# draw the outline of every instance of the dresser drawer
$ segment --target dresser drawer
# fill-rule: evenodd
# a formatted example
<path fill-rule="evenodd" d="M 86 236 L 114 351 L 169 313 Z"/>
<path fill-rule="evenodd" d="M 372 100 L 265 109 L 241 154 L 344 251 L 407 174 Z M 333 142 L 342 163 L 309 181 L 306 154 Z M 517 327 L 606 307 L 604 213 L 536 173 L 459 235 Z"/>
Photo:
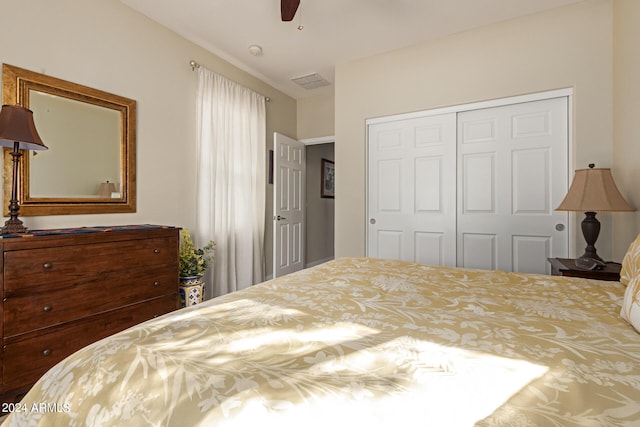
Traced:
<path fill-rule="evenodd" d="M 5 298 L 4 305 L 4 336 L 7 337 L 58 324 L 145 300 L 169 294 L 175 294 L 178 286 L 178 280 L 176 269 L 171 267 L 156 268 L 114 273 L 84 284 L 55 290 Z"/>
<path fill-rule="evenodd" d="M 67 356 L 85 346 L 98 340 L 154 317 L 177 309 L 177 296 L 175 294 L 85 318 L 79 321 L 69 323 L 59 328 L 51 328 L 51 331 L 40 335 L 30 334 L 30 338 L 19 341 L 9 340 L 3 347 L 3 369 L 2 376 L 4 388 L 15 388 L 30 384 L 36 381 L 44 372 Z"/>
<path fill-rule="evenodd" d="M 156 238 L 115 242 L 32 249 L 8 251 L 4 253 L 4 286 L 5 292 L 25 290 L 40 290 L 58 288 L 61 284 L 68 285 L 81 284 L 112 272 L 133 269 L 143 266 L 175 266 L 178 258 L 177 243 L 168 245 L 166 239 Z"/>

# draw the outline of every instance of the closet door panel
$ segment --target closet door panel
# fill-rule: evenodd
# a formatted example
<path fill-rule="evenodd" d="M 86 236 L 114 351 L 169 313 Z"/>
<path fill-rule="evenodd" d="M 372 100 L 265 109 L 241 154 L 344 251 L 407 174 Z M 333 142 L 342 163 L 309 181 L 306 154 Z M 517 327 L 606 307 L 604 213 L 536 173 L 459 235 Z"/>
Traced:
<path fill-rule="evenodd" d="M 550 204 L 553 199 L 551 192 L 550 172 L 551 162 L 551 151 L 547 148 L 543 149 L 518 150 L 513 153 L 512 165 L 513 169 L 513 178 L 512 195 L 513 205 L 512 214 L 517 215 L 548 214 L 554 209 Z"/>
<path fill-rule="evenodd" d="M 462 195 L 462 207 L 464 214 L 469 215 L 481 213 L 487 215 L 496 213 L 496 187 L 495 153 L 491 152 L 484 153 L 476 153 L 468 155 L 464 155 L 462 161 L 464 173 L 462 175 L 463 180 L 461 189 Z"/>
<path fill-rule="evenodd" d="M 462 250 L 458 261 L 459 265 L 469 268 L 484 269 L 497 269 L 498 247 L 498 236 L 493 234 L 471 233 L 462 233 L 460 236 Z"/>
<path fill-rule="evenodd" d="M 452 266 L 456 264 L 455 193 L 450 190 L 455 187 L 456 114 L 449 114 L 375 124 L 368 126 L 368 151 L 367 256 L 399 259 L 430 264 Z"/>
<path fill-rule="evenodd" d="M 415 246 L 414 250 L 415 254 L 415 261 L 419 263 L 431 265 L 443 265 L 444 243 L 445 236 L 444 233 L 423 232 L 415 231 L 414 242 Z"/>
<path fill-rule="evenodd" d="M 568 180 L 568 115 L 567 97 L 461 112 L 458 117 L 458 154 L 459 158 L 458 179 L 459 208 L 458 213 L 458 261 L 461 266 L 479 268 L 550 274 L 547 257 L 560 257 L 568 255 L 568 214 L 554 211 L 566 193 Z M 494 235 L 497 243 L 494 258 L 472 254 L 477 248 L 477 241 L 461 237 L 470 235 Z M 565 230 L 556 230 L 556 224 L 565 224 Z M 479 262 L 483 257 L 485 264 Z"/>

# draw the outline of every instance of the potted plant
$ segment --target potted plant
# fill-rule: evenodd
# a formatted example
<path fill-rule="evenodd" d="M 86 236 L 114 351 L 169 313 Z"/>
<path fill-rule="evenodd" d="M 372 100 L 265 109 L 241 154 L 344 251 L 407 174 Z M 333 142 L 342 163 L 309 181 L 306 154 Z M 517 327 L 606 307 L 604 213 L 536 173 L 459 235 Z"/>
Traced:
<path fill-rule="evenodd" d="M 215 243 L 211 240 L 202 248 L 196 248 L 188 229 L 181 229 L 180 234 L 179 260 L 180 290 L 181 305 L 184 307 L 188 305 L 194 305 L 202 302 L 204 294 L 204 282 L 203 277 L 206 270 L 213 265 L 215 257 Z"/>

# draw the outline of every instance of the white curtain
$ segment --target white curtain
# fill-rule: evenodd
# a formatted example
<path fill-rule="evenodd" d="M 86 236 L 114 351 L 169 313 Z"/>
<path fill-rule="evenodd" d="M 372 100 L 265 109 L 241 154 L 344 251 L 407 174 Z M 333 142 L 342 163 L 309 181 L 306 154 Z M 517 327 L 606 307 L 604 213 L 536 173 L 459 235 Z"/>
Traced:
<path fill-rule="evenodd" d="M 197 128 L 198 165 L 197 172 L 197 205 L 195 238 L 197 244 L 203 245 L 210 240 L 216 241 L 216 253 L 215 266 L 207 276 L 207 296 L 216 296 L 242 289 L 264 280 L 264 245 L 265 199 L 266 101 L 264 97 L 234 82 L 203 67 L 198 67 Z"/>

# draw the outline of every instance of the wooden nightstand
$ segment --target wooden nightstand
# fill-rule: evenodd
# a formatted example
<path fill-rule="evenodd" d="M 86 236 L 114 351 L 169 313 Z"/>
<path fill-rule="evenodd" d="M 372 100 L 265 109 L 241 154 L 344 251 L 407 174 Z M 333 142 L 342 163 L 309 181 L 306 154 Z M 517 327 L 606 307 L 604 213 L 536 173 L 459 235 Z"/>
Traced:
<path fill-rule="evenodd" d="M 611 281 L 619 281 L 620 275 L 621 265 L 617 263 L 607 263 L 606 267 L 601 269 L 587 270 L 579 269 L 575 264 L 575 259 L 555 258 L 548 258 L 552 268 L 552 275 L 561 276 L 578 277 L 592 279 Z"/>

